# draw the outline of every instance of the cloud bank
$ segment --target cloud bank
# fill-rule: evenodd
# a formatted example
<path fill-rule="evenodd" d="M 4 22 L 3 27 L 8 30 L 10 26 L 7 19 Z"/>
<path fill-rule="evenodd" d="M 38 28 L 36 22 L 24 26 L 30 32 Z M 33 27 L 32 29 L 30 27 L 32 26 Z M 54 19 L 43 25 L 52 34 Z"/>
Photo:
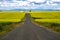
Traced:
<path fill-rule="evenodd" d="M 60 0 L 0 0 L 0 10 L 5 10 L 18 9 L 51 9 L 56 10 L 60 10 Z"/>

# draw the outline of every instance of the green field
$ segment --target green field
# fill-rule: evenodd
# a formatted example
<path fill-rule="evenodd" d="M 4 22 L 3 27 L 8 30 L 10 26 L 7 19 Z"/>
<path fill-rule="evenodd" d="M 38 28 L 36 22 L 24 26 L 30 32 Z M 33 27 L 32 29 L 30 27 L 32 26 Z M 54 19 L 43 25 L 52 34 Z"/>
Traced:
<path fill-rule="evenodd" d="M 0 12 L 0 22 L 17 22 L 21 21 L 22 17 L 23 19 L 25 14 L 24 12 Z"/>
<path fill-rule="evenodd" d="M 9 12 L 4 11 L 6 12 L 0 12 L 0 36 L 2 36 L 6 34 L 8 32 L 15 28 L 16 25 L 18 25 L 18 23 L 22 22 L 24 18 L 25 14 L 25 12 L 21 12 L 17 11 L 16 12 L 12 11 L 7 11 Z"/>
<path fill-rule="evenodd" d="M 60 12 L 30 12 L 31 17 L 32 17 L 34 22 L 35 22 L 48 28 L 50 28 L 60 33 Z"/>
<path fill-rule="evenodd" d="M 60 12 L 30 12 L 32 17 L 44 19 L 60 19 Z"/>
<path fill-rule="evenodd" d="M 44 22 L 55 23 L 60 23 L 60 19 L 35 19 L 35 21 L 40 22 Z"/>

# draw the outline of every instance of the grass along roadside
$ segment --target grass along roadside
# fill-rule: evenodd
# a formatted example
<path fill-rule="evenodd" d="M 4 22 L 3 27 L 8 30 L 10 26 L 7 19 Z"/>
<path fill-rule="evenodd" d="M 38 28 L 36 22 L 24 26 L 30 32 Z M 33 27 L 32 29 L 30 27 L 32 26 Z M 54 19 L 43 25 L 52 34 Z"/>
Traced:
<path fill-rule="evenodd" d="M 17 12 L 13 11 L 14 12 L 8 11 L 4 11 L 6 12 L 0 12 L 0 37 L 4 36 L 4 35 L 15 28 L 19 25 L 20 27 L 20 22 L 21 24 L 24 20 L 23 21 L 25 14 L 25 12 L 23 12 L 15 11 Z M 17 26 L 16 27 L 16 25 L 17 25 Z"/>
<path fill-rule="evenodd" d="M 11 31 L 17 27 L 21 27 L 19 26 L 23 24 L 21 21 L 21 23 L 15 22 L 9 22 L 7 23 L 0 23 L 0 38 L 7 34 L 7 33 Z"/>
<path fill-rule="evenodd" d="M 47 12 L 30 12 L 31 17 L 32 21 L 37 23 L 38 24 L 43 26 L 47 28 L 55 31 L 59 33 L 60 33 L 60 12 L 56 11 L 49 11 L 51 12 L 45 11 Z"/>
<path fill-rule="evenodd" d="M 45 27 L 54 31 L 59 33 L 60 35 L 60 19 L 37 19 L 33 22 L 37 22 L 36 23 Z"/>
<path fill-rule="evenodd" d="M 20 18 L 17 22 L 17 19 L 5 19 L 1 21 L 0 22 L 0 37 L 4 36 L 6 34 L 14 29 L 14 28 L 19 27 L 21 26 L 19 25 L 22 25 L 24 21 L 23 19 L 24 19 L 23 17 L 20 21 Z"/>

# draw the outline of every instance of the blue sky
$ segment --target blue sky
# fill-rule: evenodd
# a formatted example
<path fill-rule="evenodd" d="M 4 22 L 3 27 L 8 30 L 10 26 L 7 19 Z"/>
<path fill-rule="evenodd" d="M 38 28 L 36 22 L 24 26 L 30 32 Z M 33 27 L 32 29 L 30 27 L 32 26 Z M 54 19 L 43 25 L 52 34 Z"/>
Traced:
<path fill-rule="evenodd" d="M 51 9 L 56 10 L 60 10 L 60 0 L 0 0 L 0 10 L 5 10 L 18 9 Z"/>

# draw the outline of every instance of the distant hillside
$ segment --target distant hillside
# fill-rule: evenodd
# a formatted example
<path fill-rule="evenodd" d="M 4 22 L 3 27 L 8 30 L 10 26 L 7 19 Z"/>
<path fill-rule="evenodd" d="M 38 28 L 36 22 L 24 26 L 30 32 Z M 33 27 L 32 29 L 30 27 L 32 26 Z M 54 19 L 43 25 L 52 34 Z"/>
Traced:
<path fill-rule="evenodd" d="M 12 9 L 12 11 L 30 11 L 28 10 L 35 11 L 60 11 L 60 10 L 54 9 L 56 10 L 52 9 Z"/>

